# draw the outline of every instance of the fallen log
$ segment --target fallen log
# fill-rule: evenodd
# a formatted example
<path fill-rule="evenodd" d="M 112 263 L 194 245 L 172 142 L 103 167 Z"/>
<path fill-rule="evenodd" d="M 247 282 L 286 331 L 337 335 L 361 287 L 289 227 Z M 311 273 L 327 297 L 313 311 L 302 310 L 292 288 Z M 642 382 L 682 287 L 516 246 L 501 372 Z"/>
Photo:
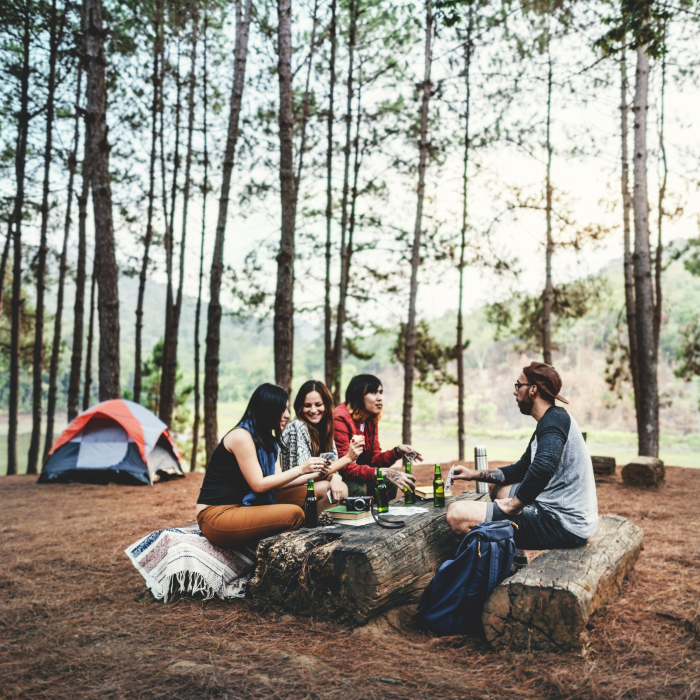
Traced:
<path fill-rule="evenodd" d="M 616 461 L 614 457 L 591 456 L 594 474 L 596 476 L 603 476 L 614 475 L 616 471 Z"/>
<path fill-rule="evenodd" d="M 427 508 L 427 513 L 404 518 L 407 527 L 399 530 L 384 529 L 373 522 L 358 528 L 337 523 L 332 527 L 298 530 L 262 540 L 257 549 L 258 562 L 255 574 L 249 583 L 249 589 L 260 606 L 282 613 L 337 621 L 353 627 L 363 625 L 376 616 L 398 607 L 417 603 L 422 593 L 441 563 L 454 554 L 461 538 L 452 534 L 445 518 L 447 508 L 435 509 L 430 501 L 416 504 Z M 447 505 L 458 500 L 488 500 L 488 495 L 470 492 L 447 499 Z"/>
<path fill-rule="evenodd" d="M 620 589 L 623 580 L 633 568 L 643 547 L 643 531 L 631 522 L 617 515 L 605 515 L 600 518 L 598 528 L 584 548 L 547 551 L 498 586 L 487 601 L 483 611 L 482 620 L 487 640 L 497 649 L 526 650 L 554 650 L 575 648 L 586 642 L 588 621 L 594 613 L 605 606 Z"/>
<path fill-rule="evenodd" d="M 622 469 L 622 478 L 624 483 L 631 486 L 647 487 L 655 487 L 660 485 L 665 479 L 665 468 L 663 462 L 656 457 L 638 456 L 631 462 Z"/>

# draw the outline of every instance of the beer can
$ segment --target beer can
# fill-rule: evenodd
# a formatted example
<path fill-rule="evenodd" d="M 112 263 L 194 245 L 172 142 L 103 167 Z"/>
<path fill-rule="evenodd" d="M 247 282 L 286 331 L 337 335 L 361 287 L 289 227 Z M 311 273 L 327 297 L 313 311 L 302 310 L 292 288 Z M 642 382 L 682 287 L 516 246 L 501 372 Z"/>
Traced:
<path fill-rule="evenodd" d="M 475 469 L 481 471 L 488 471 L 488 463 L 486 446 L 479 445 L 474 447 L 474 453 Z M 488 484 L 481 481 L 477 481 L 476 488 L 477 493 L 482 494 L 489 493 Z"/>

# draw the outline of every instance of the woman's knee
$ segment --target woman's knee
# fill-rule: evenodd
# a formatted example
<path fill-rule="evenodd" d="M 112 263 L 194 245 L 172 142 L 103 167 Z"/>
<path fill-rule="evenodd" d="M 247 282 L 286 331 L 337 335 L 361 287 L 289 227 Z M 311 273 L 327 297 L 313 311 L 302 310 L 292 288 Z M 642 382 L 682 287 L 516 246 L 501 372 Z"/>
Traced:
<path fill-rule="evenodd" d="M 303 525 L 305 517 L 304 516 L 304 512 L 302 508 L 296 505 L 289 505 L 284 507 L 288 510 L 286 521 L 289 527 L 289 529 L 294 530 L 299 528 Z"/>

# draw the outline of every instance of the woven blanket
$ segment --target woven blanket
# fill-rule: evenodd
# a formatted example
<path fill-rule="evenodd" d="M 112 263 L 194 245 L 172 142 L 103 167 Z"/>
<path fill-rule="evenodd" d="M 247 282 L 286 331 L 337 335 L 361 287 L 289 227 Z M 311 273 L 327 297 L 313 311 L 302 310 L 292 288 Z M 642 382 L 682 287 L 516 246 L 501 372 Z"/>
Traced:
<path fill-rule="evenodd" d="M 196 524 L 185 528 L 169 528 L 155 531 L 128 547 L 125 552 L 144 579 L 155 598 L 167 602 L 169 595 L 179 592 L 194 594 L 203 593 L 206 600 L 217 596 L 222 599 L 245 596 L 245 585 L 255 566 L 255 555 L 251 550 L 237 551 L 224 549 L 209 543 Z"/>

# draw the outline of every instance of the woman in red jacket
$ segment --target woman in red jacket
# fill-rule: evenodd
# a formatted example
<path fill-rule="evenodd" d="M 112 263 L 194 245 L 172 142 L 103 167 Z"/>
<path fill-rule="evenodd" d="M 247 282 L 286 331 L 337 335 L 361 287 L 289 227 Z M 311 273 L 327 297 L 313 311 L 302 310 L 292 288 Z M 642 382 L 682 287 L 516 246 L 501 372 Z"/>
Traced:
<path fill-rule="evenodd" d="M 383 406 L 383 390 L 381 382 L 376 376 L 366 374 L 353 377 L 346 390 L 344 403 L 334 409 L 334 437 L 339 457 L 345 456 L 348 452 L 351 439 L 356 435 L 364 436 L 364 451 L 356 461 L 340 470 L 351 496 L 373 495 L 377 469 L 382 468 L 384 478 L 393 484 L 389 489 L 390 498 L 396 498 L 397 489 L 407 487 L 414 491 L 414 477 L 390 467 L 404 455 L 415 452 L 413 446 L 402 444 L 382 453 L 378 437 L 378 423 Z M 422 462 L 422 455 L 417 454 L 417 459 Z"/>

